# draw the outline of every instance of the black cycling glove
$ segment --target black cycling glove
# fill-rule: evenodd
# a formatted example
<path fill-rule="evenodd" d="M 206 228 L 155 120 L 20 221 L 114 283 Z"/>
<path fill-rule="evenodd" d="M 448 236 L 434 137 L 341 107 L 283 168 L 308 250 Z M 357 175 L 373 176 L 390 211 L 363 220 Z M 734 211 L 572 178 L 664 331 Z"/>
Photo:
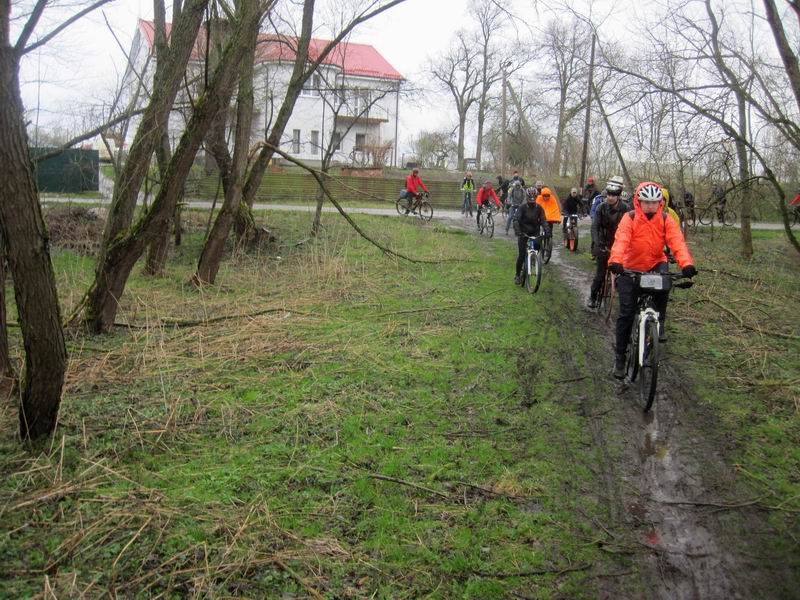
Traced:
<path fill-rule="evenodd" d="M 682 268 L 682 275 L 687 278 L 691 278 L 698 274 L 698 272 L 694 265 L 688 265 Z"/>

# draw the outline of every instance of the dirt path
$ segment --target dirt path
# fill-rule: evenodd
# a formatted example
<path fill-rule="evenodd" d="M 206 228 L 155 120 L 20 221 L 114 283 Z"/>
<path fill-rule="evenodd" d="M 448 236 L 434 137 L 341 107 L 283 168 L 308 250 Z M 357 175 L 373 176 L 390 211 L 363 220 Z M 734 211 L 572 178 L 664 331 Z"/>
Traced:
<path fill-rule="evenodd" d="M 614 398 L 585 398 L 583 406 L 599 462 L 598 475 L 604 489 L 601 493 L 615 526 L 608 528 L 626 531 L 625 539 L 614 538 L 610 541 L 616 549 L 622 548 L 640 561 L 648 590 L 643 597 L 663 599 L 703 599 L 776 598 L 793 597 L 789 586 L 797 574 L 785 573 L 779 557 L 774 560 L 759 554 L 757 540 L 771 529 L 753 506 L 736 506 L 720 497 L 720 491 L 729 490 L 735 476 L 704 431 L 713 431 L 713 423 L 698 409 L 695 395 L 671 363 L 668 346 L 660 373 L 658 396 L 653 411 L 644 415 L 635 404 L 634 391 L 618 385 Z M 589 273 L 565 260 L 557 243 L 548 272 L 558 274 L 574 291 L 581 306 L 585 305 L 591 280 Z M 610 377 L 613 329 L 587 310 L 582 308 L 584 327 L 607 339 L 609 352 L 598 358 L 592 377 L 601 379 Z M 449 225 L 474 232 L 474 223 L 452 218 L 441 220 Z M 621 447 L 621 460 L 614 461 L 612 447 Z M 619 597 L 625 591 L 608 589 L 608 597 Z M 598 406 L 607 407 L 598 418 Z M 507 237 L 498 229 L 500 239 Z"/>

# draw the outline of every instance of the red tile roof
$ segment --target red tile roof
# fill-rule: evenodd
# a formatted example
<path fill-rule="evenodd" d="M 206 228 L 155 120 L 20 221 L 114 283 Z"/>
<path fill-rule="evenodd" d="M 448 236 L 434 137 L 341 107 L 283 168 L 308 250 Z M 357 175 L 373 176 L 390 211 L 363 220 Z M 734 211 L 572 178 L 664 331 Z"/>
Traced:
<path fill-rule="evenodd" d="M 340 67 L 346 75 L 398 80 L 404 80 L 403 76 L 371 45 L 346 42 L 341 42 L 328 55 L 322 64 Z M 279 61 L 294 61 L 297 39 L 292 37 L 260 34 L 256 55 L 256 62 Z M 152 52 L 154 44 L 154 22 L 139 19 L 138 27 Z M 330 41 L 312 38 L 309 47 L 309 58 L 314 61 Z M 205 49 L 205 29 L 201 29 L 192 54 L 192 60 L 201 60 Z M 171 32 L 171 23 L 166 25 L 168 37 Z"/>

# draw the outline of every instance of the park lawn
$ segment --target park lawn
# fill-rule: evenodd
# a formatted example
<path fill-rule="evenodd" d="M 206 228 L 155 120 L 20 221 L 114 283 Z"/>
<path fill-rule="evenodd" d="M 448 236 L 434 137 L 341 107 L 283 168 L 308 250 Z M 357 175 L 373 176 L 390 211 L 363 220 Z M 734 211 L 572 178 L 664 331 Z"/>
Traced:
<path fill-rule="evenodd" d="M 322 239 L 307 240 L 308 215 L 280 214 L 269 225 L 282 245 L 261 255 L 225 260 L 216 285 L 198 290 L 186 285 L 201 244 L 200 226 L 174 254 L 163 279 L 148 279 L 137 269 L 122 300 L 117 329 L 107 336 L 69 336 L 70 362 L 58 431 L 45 446 L 26 450 L 15 440 L 16 412 L 8 403 L 0 414 L 0 503 L 2 514 L 0 597 L 28 597 L 50 589 L 57 596 L 118 594 L 184 596 L 440 598 L 597 597 L 609 582 L 636 595 L 641 583 L 607 517 L 594 467 L 598 462 L 585 421 L 613 397 L 608 379 L 575 376 L 596 369 L 604 342 L 578 333 L 574 320 L 582 318 L 573 294 L 546 271 L 541 291 L 533 298 L 511 284 L 514 247 L 503 240 L 490 241 L 410 219 L 355 216 L 365 229 L 388 248 L 438 264 L 417 264 L 381 254 L 334 215 L 325 215 Z M 65 316 L 76 306 L 92 276 L 93 260 L 57 250 L 53 256 Z M 204 222 L 201 212 L 186 221 Z"/>

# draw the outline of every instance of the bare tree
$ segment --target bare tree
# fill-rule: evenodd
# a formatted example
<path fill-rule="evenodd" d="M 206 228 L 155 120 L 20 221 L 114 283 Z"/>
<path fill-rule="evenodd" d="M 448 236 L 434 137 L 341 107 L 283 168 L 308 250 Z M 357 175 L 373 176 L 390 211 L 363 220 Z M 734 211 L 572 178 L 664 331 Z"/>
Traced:
<path fill-rule="evenodd" d="M 228 106 L 231 88 L 235 82 L 237 70 L 234 66 L 240 64 L 248 46 L 248 41 L 257 31 L 264 14 L 272 5 L 271 0 L 252 2 L 242 0 L 235 18 L 236 24 L 214 73 L 200 98 L 166 170 L 165 176 L 157 195 L 149 209 L 134 226 L 121 231 L 108 241 L 98 264 L 96 277 L 88 293 L 84 320 L 92 331 L 99 332 L 107 331 L 113 326 L 119 299 L 122 295 L 132 268 L 146 247 L 159 233 L 174 213 L 176 203 L 183 191 L 186 179 L 199 147 L 216 115 Z M 185 19 L 189 8 L 183 5 L 180 19 Z M 149 156 L 142 158 L 149 163 Z M 173 41 L 176 34 L 173 28 Z"/>
<path fill-rule="evenodd" d="M 6 398 L 11 392 L 17 380 L 16 372 L 10 354 L 7 323 L 6 300 L 5 288 L 6 284 L 6 265 L 5 246 L 0 233 L 0 400 Z"/>
<path fill-rule="evenodd" d="M 38 0 L 28 17 L 15 44 L 11 44 L 10 33 L 11 2 L 0 2 L 0 198 L 0 238 L 4 239 L 7 260 L 13 283 L 25 351 L 25 367 L 21 389 L 19 417 L 21 439 L 35 439 L 51 434 L 55 429 L 66 367 L 67 357 L 54 274 L 50 257 L 47 233 L 40 208 L 24 123 L 24 110 L 20 94 L 19 81 L 20 59 L 25 53 L 50 41 L 68 26 L 106 2 L 96 2 L 80 10 L 32 43 L 28 43 L 49 3 L 44 0 Z"/>
<path fill-rule="evenodd" d="M 449 51 L 440 58 L 431 64 L 429 71 L 431 75 L 441 88 L 450 93 L 455 104 L 457 116 L 457 136 L 456 149 L 458 170 L 464 170 L 464 157 L 465 133 L 467 116 L 472 106 L 478 102 L 480 95 L 482 57 L 477 47 L 464 31 L 460 31 L 456 35 Z"/>

